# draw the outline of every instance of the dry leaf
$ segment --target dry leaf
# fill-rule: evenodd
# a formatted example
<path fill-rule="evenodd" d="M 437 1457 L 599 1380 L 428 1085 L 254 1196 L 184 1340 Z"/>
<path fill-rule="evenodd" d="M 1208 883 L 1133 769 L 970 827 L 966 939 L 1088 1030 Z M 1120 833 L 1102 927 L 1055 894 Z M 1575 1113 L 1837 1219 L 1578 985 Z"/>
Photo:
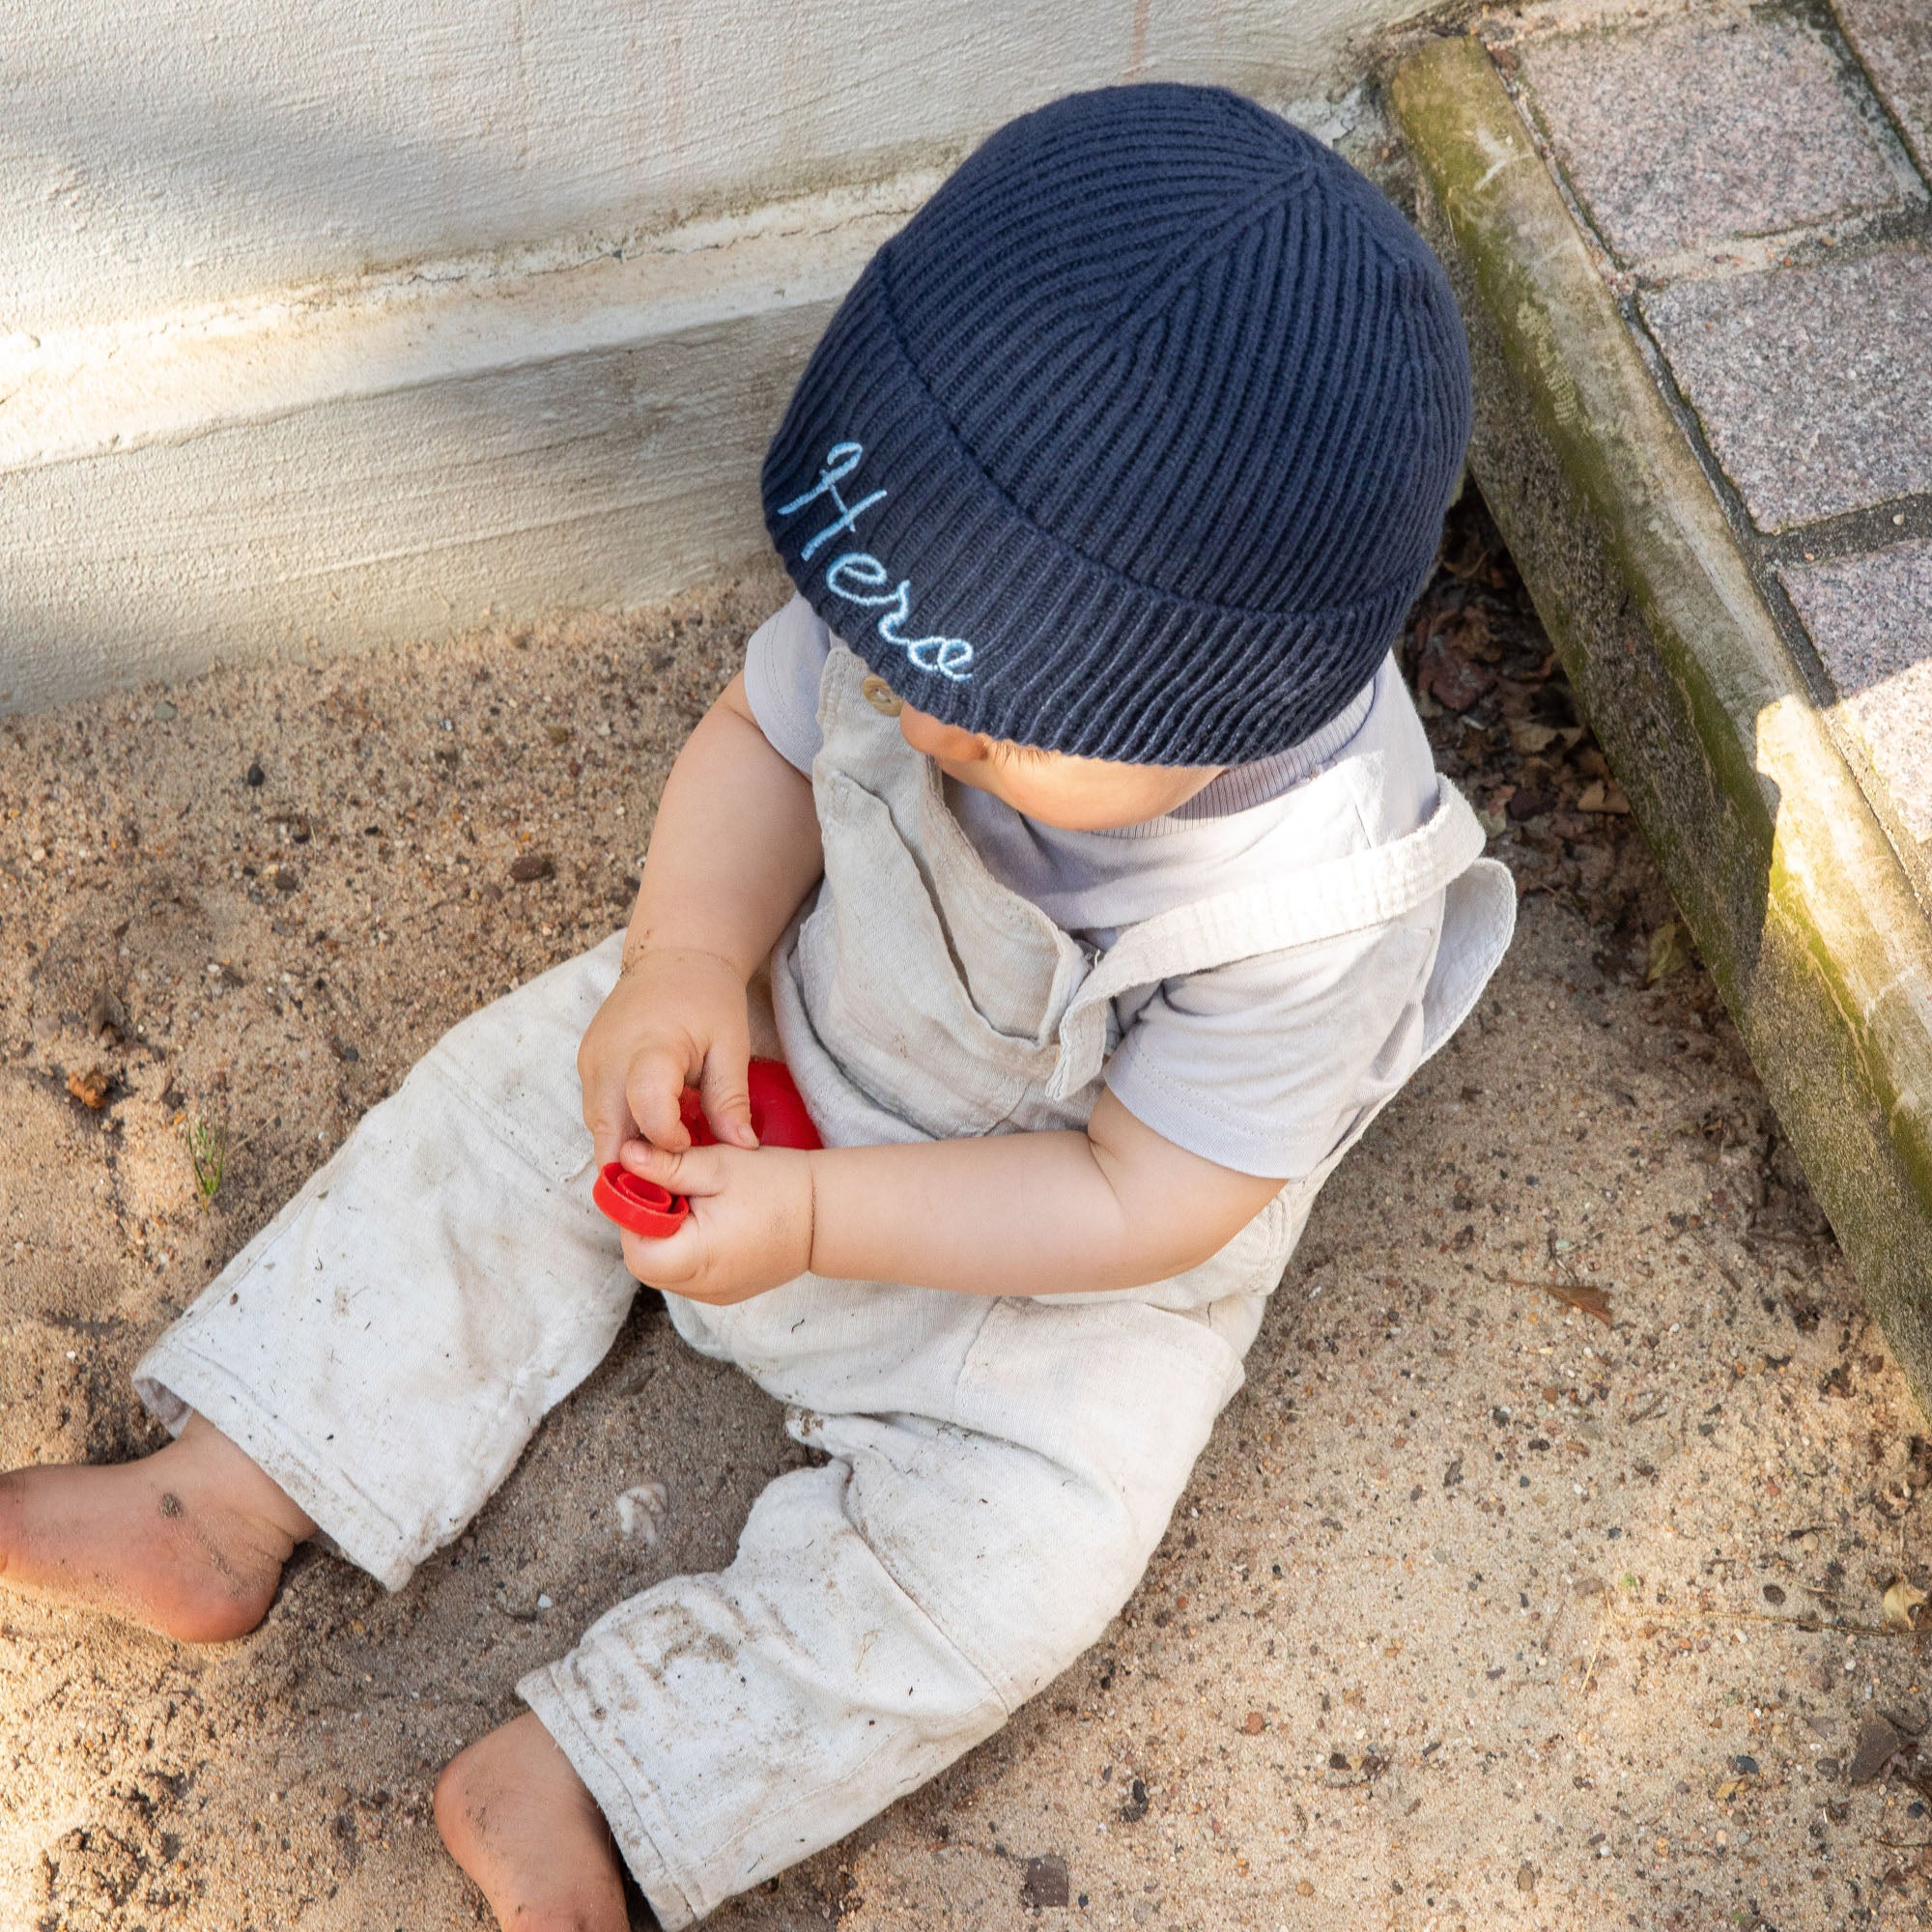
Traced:
<path fill-rule="evenodd" d="M 1648 951 L 1648 961 L 1645 985 L 1653 984 L 1687 966 L 1690 959 L 1690 944 L 1684 929 L 1678 922 L 1673 920 L 1662 924 L 1652 935 Z"/>
<path fill-rule="evenodd" d="M 1607 1290 L 1590 1284 L 1510 1277 L 1504 1277 L 1509 1285 L 1536 1289 L 1594 1318 L 1609 1327 L 1613 1321 Z"/>
<path fill-rule="evenodd" d="M 1884 1719 L 1874 1718 L 1861 1729 L 1847 1774 L 1850 1780 L 1855 1786 L 1869 1783 L 1883 1772 L 1886 1766 L 1908 1740 Z"/>
<path fill-rule="evenodd" d="M 1899 1577 L 1887 1588 L 1883 1602 L 1883 1622 L 1889 1627 L 1909 1631 L 1914 1628 L 1913 1611 L 1928 1601 L 1927 1593 L 1915 1588 L 1905 1577 Z"/>
<path fill-rule="evenodd" d="M 1558 733 L 1554 727 L 1543 724 L 1525 721 L 1513 724 L 1509 727 L 1511 743 L 1516 751 L 1526 755 L 1535 755 L 1544 753 L 1556 740 Z"/>
<path fill-rule="evenodd" d="M 69 1094 L 88 1108 L 98 1111 L 105 1105 L 111 1075 L 103 1068 L 97 1066 L 83 1072 L 77 1069 L 68 1072 L 66 1086 Z"/>
<path fill-rule="evenodd" d="M 1492 636 L 1492 627 L 1489 610 L 1481 604 L 1470 603 L 1457 612 L 1449 628 L 1454 630 L 1454 645 L 1463 655 L 1492 666 L 1500 663 L 1505 653 L 1503 642 Z"/>
<path fill-rule="evenodd" d="M 1440 633 L 1426 642 L 1417 668 L 1416 682 L 1418 689 L 1442 704 L 1446 709 L 1460 714 L 1468 711 L 1495 683 L 1495 673 L 1471 663 L 1456 652 Z"/>
<path fill-rule="evenodd" d="M 1596 780 L 1584 787 L 1577 799 L 1577 808 L 1582 813 L 1627 815 L 1631 810 L 1628 799 L 1622 788 L 1613 781 Z"/>
<path fill-rule="evenodd" d="M 554 877 L 555 865 L 554 856 L 548 853 L 525 852 L 515 859 L 510 867 L 510 878 L 519 883 L 530 883 Z"/>

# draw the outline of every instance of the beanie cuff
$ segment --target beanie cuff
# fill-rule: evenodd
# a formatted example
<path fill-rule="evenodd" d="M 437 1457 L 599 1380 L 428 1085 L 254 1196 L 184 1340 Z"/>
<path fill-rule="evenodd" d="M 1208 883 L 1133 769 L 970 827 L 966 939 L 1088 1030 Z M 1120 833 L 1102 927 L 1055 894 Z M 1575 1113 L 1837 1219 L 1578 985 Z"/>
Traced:
<path fill-rule="evenodd" d="M 890 245 L 868 264 L 813 355 L 765 460 L 762 481 L 766 526 L 792 581 L 828 626 L 911 704 L 947 724 L 1000 739 L 1088 757 L 1158 765 L 1236 765 L 1279 753 L 1304 740 L 1339 714 L 1374 672 L 1429 570 L 1427 559 L 1365 600 L 1302 614 L 1236 610 L 1163 593 L 1093 561 L 1038 526 L 989 480 L 918 374 L 895 326 L 886 276 Z"/>

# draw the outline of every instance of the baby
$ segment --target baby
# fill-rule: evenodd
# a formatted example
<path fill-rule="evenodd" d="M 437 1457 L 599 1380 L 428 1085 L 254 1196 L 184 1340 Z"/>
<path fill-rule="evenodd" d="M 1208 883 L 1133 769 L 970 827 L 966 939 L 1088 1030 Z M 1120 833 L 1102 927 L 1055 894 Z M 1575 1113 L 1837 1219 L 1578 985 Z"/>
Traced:
<path fill-rule="evenodd" d="M 843 1835 L 986 1737 L 1096 1638 L 1135 1586 L 1222 1406 L 1325 1176 L 1475 999 L 1509 940 L 1515 896 L 1466 804 L 1437 774 L 1388 647 L 1431 565 L 1469 422 L 1466 354 L 1445 278 L 1390 204 L 1343 161 L 1260 107 L 1222 91 L 1158 84 L 1065 98 L 996 133 L 870 263 L 817 347 L 765 461 L 766 522 L 796 588 L 681 753 L 666 788 L 629 930 L 458 1025 L 145 1356 L 136 1383 L 177 1440 L 120 1468 L 33 1468 L 0 1481 L 0 1572 L 10 1586 L 95 1605 L 188 1642 L 237 1637 L 263 1619 L 294 1545 L 317 1533 L 392 1589 L 464 1530 L 554 1406 L 608 1350 L 640 1279 L 665 1292 L 678 1332 L 769 1390 L 815 1459 L 763 1492 L 726 1572 L 671 1578 L 607 1611 L 573 1651 L 519 1685 L 529 1710 L 459 1754 L 437 1786 L 439 1827 L 507 1928 L 623 1928 L 622 1866 L 670 1928 Z M 668 1238 L 620 1236 L 590 1198 L 596 1168 L 614 1160 L 692 1203 Z M 825 1146 L 758 1147 L 746 1086 L 753 1052 L 782 1054 Z M 694 1147 L 679 1115 L 694 1085 L 716 1144 Z"/>

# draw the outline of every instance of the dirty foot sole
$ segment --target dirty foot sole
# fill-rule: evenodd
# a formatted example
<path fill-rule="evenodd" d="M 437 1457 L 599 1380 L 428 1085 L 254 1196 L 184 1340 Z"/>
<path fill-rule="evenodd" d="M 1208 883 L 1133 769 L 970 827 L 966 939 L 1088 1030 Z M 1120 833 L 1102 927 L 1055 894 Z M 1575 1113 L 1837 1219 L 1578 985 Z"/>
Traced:
<path fill-rule="evenodd" d="M 99 1609 L 184 1642 L 229 1640 L 253 1629 L 265 1615 L 297 1537 L 289 1532 L 306 1518 L 285 1525 L 233 1501 L 218 1460 L 185 1438 L 149 1458 L 116 1466 L 50 1465 L 0 1474 L 0 1589 Z M 242 1453 L 216 1435 L 213 1439 L 235 1458 Z M 257 1481 L 269 1480 L 247 1463 Z"/>
<path fill-rule="evenodd" d="M 626 1932 L 629 1923 L 619 1862 L 607 1826 L 588 1791 L 539 1719 L 528 1713 L 482 1738 L 452 1760 L 439 1779 L 434 1800 L 437 1825 L 452 1856 L 483 1891 L 504 1932 Z"/>

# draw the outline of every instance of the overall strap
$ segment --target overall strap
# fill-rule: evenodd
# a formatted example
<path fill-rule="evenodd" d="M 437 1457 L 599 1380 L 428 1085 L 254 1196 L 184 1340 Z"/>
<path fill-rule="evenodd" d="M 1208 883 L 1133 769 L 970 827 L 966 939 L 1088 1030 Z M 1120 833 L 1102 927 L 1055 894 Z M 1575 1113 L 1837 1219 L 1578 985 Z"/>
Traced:
<path fill-rule="evenodd" d="M 1048 1090 L 1057 1098 L 1074 1094 L 1096 1074 L 1104 1057 L 1107 1011 L 1112 1001 L 1129 989 L 1387 923 L 1444 889 L 1479 858 L 1487 841 L 1482 825 L 1457 786 L 1439 775 L 1437 797 L 1428 820 L 1403 838 L 1271 880 L 1191 902 L 1130 926 L 1093 967 L 1062 1021 L 1060 1054 Z"/>

